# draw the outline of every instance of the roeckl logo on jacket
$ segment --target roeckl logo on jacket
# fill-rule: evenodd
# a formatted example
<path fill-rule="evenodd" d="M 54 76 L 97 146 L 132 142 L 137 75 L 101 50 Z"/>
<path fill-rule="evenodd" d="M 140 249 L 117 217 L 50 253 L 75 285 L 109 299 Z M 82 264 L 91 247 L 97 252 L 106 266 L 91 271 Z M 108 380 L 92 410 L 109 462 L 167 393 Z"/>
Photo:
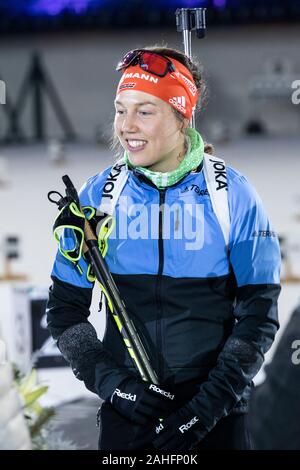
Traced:
<path fill-rule="evenodd" d="M 136 394 L 132 395 L 134 394 L 127 393 L 127 394 L 122 392 L 118 389 L 116 389 L 114 393 L 115 394 L 119 397 L 123 399 L 129 400 L 132 401 L 136 401 Z"/>
<path fill-rule="evenodd" d="M 183 433 L 191 428 L 195 423 L 199 421 L 199 418 L 196 416 L 191 419 L 193 420 L 191 420 L 187 423 L 179 427 L 180 432 Z"/>

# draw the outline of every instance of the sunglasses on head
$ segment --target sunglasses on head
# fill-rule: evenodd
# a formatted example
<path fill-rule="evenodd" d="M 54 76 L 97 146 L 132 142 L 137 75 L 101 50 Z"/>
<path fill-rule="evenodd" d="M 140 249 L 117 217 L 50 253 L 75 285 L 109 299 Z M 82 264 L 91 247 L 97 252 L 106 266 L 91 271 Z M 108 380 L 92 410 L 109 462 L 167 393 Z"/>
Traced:
<path fill-rule="evenodd" d="M 157 53 L 146 50 L 141 49 L 137 49 L 128 52 L 118 64 L 116 68 L 117 71 L 124 70 L 130 66 L 139 65 L 142 70 L 160 77 L 164 77 L 169 72 L 175 72 L 175 67 L 170 59 Z"/>

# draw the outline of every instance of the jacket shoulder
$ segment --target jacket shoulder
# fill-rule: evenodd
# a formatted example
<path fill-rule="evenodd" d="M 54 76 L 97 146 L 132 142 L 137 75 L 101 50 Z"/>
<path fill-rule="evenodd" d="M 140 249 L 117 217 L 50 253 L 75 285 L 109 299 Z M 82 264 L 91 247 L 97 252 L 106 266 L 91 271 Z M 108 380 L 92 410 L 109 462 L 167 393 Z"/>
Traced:
<path fill-rule="evenodd" d="M 263 205 L 260 197 L 255 188 L 245 175 L 235 169 L 231 167 L 226 167 L 227 172 L 228 192 L 229 206 L 238 206 L 241 208 L 244 206 L 248 208 L 254 207 L 258 205 Z"/>
<path fill-rule="evenodd" d="M 84 183 L 80 189 L 79 194 L 81 205 L 86 206 L 88 205 L 93 207 L 97 207 L 101 199 L 103 188 L 107 179 L 107 178 L 111 171 L 113 164 L 102 171 L 88 178 L 88 180 Z"/>

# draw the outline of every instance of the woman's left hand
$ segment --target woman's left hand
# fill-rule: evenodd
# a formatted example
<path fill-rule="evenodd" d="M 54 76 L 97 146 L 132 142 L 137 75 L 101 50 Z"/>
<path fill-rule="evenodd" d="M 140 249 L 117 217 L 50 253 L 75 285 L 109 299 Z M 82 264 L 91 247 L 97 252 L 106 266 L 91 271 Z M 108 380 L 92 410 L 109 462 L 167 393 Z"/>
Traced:
<path fill-rule="evenodd" d="M 154 447 L 160 450 L 172 451 L 176 451 L 178 452 L 192 449 L 207 433 L 206 429 L 201 425 L 199 417 L 193 412 L 193 410 L 186 405 L 165 419 L 156 426 L 156 437 L 153 442 Z"/>

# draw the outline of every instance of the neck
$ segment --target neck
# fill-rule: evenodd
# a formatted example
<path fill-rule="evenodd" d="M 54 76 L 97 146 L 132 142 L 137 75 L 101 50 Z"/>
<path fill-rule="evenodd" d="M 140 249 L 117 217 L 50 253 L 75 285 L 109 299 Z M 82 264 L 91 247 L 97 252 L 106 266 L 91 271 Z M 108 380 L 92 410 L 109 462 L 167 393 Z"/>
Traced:
<path fill-rule="evenodd" d="M 158 162 L 148 167 L 148 170 L 156 172 L 165 173 L 175 171 L 182 161 L 188 149 L 188 143 L 185 137 L 179 146 L 178 146 L 171 152 L 165 156 Z"/>

